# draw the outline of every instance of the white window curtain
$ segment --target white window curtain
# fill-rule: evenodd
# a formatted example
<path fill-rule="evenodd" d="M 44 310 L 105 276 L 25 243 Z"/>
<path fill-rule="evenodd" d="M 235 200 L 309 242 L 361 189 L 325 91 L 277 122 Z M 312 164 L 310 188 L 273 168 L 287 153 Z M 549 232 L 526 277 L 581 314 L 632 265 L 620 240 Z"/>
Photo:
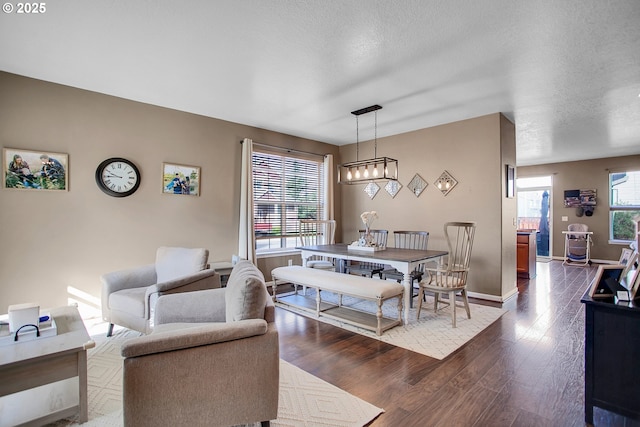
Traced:
<path fill-rule="evenodd" d="M 322 219 L 331 220 L 335 219 L 334 216 L 334 163 L 332 154 L 326 154 L 324 158 L 324 210 Z"/>
<path fill-rule="evenodd" d="M 239 238 L 238 247 L 238 255 L 242 258 L 249 260 L 256 264 L 257 262 L 255 247 L 254 222 L 253 211 L 253 176 L 252 167 L 253 141 L 245 137 L 242 144 L 242 160 L 240 206 Z"/>

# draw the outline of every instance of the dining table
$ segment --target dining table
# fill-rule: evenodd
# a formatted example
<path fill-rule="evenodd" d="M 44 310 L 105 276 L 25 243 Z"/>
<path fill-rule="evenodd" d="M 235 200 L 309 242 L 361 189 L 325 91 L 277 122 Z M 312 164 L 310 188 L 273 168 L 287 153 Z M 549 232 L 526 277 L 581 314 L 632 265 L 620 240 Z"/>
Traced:
<path fill-rule="evenodd" d="M 440 262 L 448 253 L 447 251 L 435 250 L 426 250 L 395 248 L 389 247 L 374 251 L 367 248 L 354 247 L 345 243 L 304 246 L 296 247 L 301 251 L 302 265 L 306 267 L 307 259 L 314 256 L 338 259 L 338 270 L 343 274 L 346 270 L 346 261 L 372 262 L 391 266 L 403 274 L 404 297 L 403 306 L 403 318 L 404 324 L 409 324 L 409 307 L 413 292 L 410 273 L 416 269 L 421 264 L 428 262 Z"/>

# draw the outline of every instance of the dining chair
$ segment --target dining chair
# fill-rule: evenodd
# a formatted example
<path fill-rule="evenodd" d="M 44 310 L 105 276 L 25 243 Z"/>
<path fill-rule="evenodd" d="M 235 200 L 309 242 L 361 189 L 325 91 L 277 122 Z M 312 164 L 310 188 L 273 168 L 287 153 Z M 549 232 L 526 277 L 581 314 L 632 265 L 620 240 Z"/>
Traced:
<path fill-rule="evenodd" d="M 370 262 L 359 262 L 353 265 L 349 262 L 346 268 L 346 273 L 369 277 L 372 277 L 377 274 L 381 280 L 382 278 L 382 271 L 387 267 L 383 264 Z M 379 229 L 377 230 L 368 230 L 373 239 L 373 243 L 377 246 L 387 247 L 388 231 Z M 358 231 L 361 239 L 365 236 L 366 230 L 362 229 Z"/>
<path fill-rule="evenodd" d="M 327 244 L 335 244 L 336 220 L 301 219 L 299 226 L 299 239 L 301 246 L 311 246 Z M 306 267 L 334 271 L 335 267 L 332 259 L 325 257 L 315 257 L 306 261 Z"/>
<path fill-rule="evenodd" d="M 444 233 L 448 248 L 448 253 L 445 264 L 434 267 L 425 267 L 425 271 L 429 276 L 419 282 L 419 288 L 417 318 L 419 318 L 425 291 L 430 291 L 434 293 L 434 312 L 437 312 L 439 302 L 451 307 L 453 328 L 456 328 L 456 294 L 460 293 L 468 318 L 471 318 L 466 288 L 472 248 L 476 226 L 476 222 L 449 222 L 444 225 Z M 441 293 L 447 293 L 449 299 L 448 303 L 440 301 L 439 297 Z"/>
<path fill-rule="evenodd" d="M 394 231 L 394 247 L 396 248 L 422 250 L 427 250 L 429 236 L 429 232 L 423 231 Z M 413 299 L 417 294 L 413 294 L 414 286 L 414 282 L 418 282 L 421 281 L 424 273 L 424 264 L 420 264 L 410 273 L 411 287 L 410 307 L 413 308 Z M 382 273 L 382 276 L 385 280 L 388 279 L 396 280 L 398 283 L 402 283 L 404 277 L 403 273 L 394 268 L 385 268 Z"/>

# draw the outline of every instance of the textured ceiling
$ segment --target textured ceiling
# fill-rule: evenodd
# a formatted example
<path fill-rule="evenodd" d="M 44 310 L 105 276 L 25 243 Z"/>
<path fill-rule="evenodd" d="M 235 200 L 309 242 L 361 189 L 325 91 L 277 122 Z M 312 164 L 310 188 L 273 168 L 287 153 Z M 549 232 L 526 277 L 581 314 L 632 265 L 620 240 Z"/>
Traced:
<path fill-rule="evenodd" d="M 375 104 L 384 106 L 378 114 L 378 138 L 501 111 L 516 124 L 518 166 L 640 153 L 640 0 L 504 0 L 407 0 L 279 1 L 259 0 L 171 1 L 59 0 L 46 3 L 46 12 L 38 15 L 7 13 L 0 14 L 0 70 L 152 104 L 204 115 L 340 145 L 355 142 L 355 120 L 349 111 Z M 360 119 L 360 140 L 373 139 L 373 120 Z"/>

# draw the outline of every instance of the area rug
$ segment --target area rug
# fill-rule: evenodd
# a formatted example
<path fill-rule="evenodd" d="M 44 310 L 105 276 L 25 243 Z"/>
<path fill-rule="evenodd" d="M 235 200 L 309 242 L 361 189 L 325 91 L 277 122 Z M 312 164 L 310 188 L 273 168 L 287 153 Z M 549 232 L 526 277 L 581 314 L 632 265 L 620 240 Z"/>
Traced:
<path fill-rule="evenodd" d="M 320 379 L 281 359 L 280 364 L 280 384 L 278 418 L 271 422 L 271 426 L 289 427 L 296 426 L 350 426 L 359 427 L 364 426 L 384 411 Z M 92 336 L 97 345 L 88 352 L 88 387 L 89 421 L 81 425 L 87 427 L 119 427 L 123 425 L 122 412 L 122 365 L 123 359 L 120 355 L 120 348 L 123 341 L 141 334 L 126 330 L 119 330 L 108 340 L 104 334 Z M 67 419 L 50 425 L 56 427 L 80 425 Z"/>
<path fill-rule="evenodd" d="M 297 313 L 400 347 L 441 360 L 462 346 L 502 316 L 507 310 L 475 304 L 470 304 L 471 319 L 467 318 L 464 308 L 457 308 L 457 327 L 453 329 L 451 319 L 451 307 L 445 307 L 434 314 L 433 307 L 433 297 L 427 296 L 420 314 L 420 319 L 416 321 L 416 308 L 409 308 L 409 324 L 395 327 L 384 332 L 380 337 L 373 332 L 337 320 L 324 317 L 317 318 L 314 313 L 293 306 L 285 303 L 277 303 L 278 306 Z M 375 303 L 343 295 L 343 306 L 370 313 L 375 313 L 377 308 Z M 397 299 L 389 299 L 383 305 L 383 316 L 397 319 Z M 322 300 L 331 303 L 337 304 L 337 295 L 333 293 L 322 291 Z M 307 289 L 306 296 L 315 302 L 315 289 Z M 284 302 L 293 295 L 278 295 L 278 299 Z M 417 306 L 417 296 L 413 304 Z"/>

